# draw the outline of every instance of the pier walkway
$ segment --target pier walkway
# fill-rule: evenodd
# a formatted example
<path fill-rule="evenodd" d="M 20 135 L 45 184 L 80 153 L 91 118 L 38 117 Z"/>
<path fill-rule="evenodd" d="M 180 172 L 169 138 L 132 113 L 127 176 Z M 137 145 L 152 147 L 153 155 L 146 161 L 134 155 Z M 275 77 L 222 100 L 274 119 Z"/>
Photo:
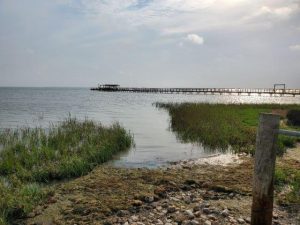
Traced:
<path fill-rule="evenodd" d="M 209 94 L 227 94 L 248 95 L 255 94 L 259 95 L 284 96 L 300 96 L 300 89 L 287 89 L 265 88 L 143 88 L 125 87 L 121 87 L 118 85 L 100 85 L 95 88 L 90 88 L 95 91 L 118 92 L 133 92 L 156 93 L 174 93 Z"/>

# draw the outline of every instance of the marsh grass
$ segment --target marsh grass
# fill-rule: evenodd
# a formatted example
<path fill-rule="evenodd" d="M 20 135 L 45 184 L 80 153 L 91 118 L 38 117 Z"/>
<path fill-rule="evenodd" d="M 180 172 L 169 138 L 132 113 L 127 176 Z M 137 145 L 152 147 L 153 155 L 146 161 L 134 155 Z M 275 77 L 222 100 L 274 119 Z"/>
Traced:
<path fill-rule="evenodd" d="M 300 205 L 300 173 L 299 168 L 293 167 L 289 165 L 281 165 L 276 167 L 275 174 L 275 185 L 277 186 L 278 190 L 278 191 L 282 191 L 284 187 L 288 186 L 292 189 L 285 194 L 286 195 L 281 195 L 279 198 L 279 203 L 282 204 L 295 204 Z"/>
<path fill-rule="evenodd" d="M 167 103 L 156 103 L 157 107 L 168 110 L 170 117 L 170 126 L 172 131 L 174 131 L 179 139 L 184 142 L 195 142 L 201 144 L 208 151 L 212 151 L 217 149 L 223 151 L 227 151 L 230 149 L 235 152 L 244 152 L 252 154 L 254 153 L 254 149 L 256 137 L 256 131 L 258 123 L 259 114 L 263 112 L 283 112 L 292 109 L 299 109 L 300 105 L 257 104 L 217 104 L 195 103 L 181 103 L 177 104 Z M 296 138 L 282 137 L 280 135 L 278 153 L 282 154 L 285 146 L 291 147 L 296 143 Z M 281 119 L 285 119 L 285 115 L 281 115 Z M 285 128 L 289 128 L 287 125 Z"/>
<path fill-rule="evenodd" d="M 107 127 L 101 125 L 89 120 L 81 121 L 70 117 L 57 125 L 51 125 L 49 129 L 36 128 L 32 129 L 28 128 L 24 128 L 13 130 L 7 129 L 0 134 L 0 144 L 2 147 L 0 154 L 0 225 L 5 224 L 11 219 L 21 217 L 27 214 L 32 208 L 36 204 L 44 198 L 47 194 L 47 190 L 41 187 L 41 183 L 48 183 L 54 180 L 76 177 L 86 174 L 96 166 L 112 158 L 114 154 L 127 149 L 132 145 L 133 141 L 132 135 L 129 133 L 117 123 Z"/>
<path fill-rule="evenodd" d="M 280 113 L 282 122 L 281 127 L 288 129 L 299 130 L 299 127 L 288 125 L 286 117 L 287 112 L 292 109 L 300 109 L 300 105 L 288 105 L 266 104 L 261 105 L 255 104 L 251 104 L 236 105 L 191 103 L 173 104 L 169 104 L 157 103 L 155 106 L 168 110 L 170 117 L 170 127 L 177 135 L 180 140 L 186 142 L 196 142 L 202 144 L 209 151 L 216 149 L 220 149 L 224 151 L 232 150 L 235 152 L 244 152 L 254 154 L 255 143 L 256 139 L 256 132 L 258 124 L 259 114 L 263 112 L 268 113 Z M 300 179 L 299 164 L 290 161 L 276 167 L 275 178 L 276 189 L 280 191 L 283 187 L 290 186 L 291 190 L 278 199 L 281 204 L 300 204 Z M 278 139 L 278 150 L 277 155 L 282 156 L 287 148 L 292 148 L 299 139 L 280 135 Z"/>

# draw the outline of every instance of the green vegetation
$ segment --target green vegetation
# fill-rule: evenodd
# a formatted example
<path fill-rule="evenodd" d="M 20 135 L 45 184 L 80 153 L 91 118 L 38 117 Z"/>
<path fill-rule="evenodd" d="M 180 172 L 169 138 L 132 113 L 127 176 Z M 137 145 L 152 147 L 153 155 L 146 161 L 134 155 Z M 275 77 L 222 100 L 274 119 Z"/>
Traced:
<path fill-rule="evenodd" d="M 203 145 L 205 149 L 211 151 L 216 149 L 226 151 L 230 149 L 235 152 L 244 152 L 253 154 L 254 150 L 259 113 L 266 112 L 273 112 L 281 115 L 282 120 L 286 120 L 287 111 L 293 109 L 300 109 L 300 105 L 287 105 L 265 104 L 216 104 L 194 103 L 168 104 L 158 103 L 155 106 L 162 108 L 167 109 L 171 118 L 170 124 L 172 129 L 177 135 L 179 139 L 185 142 L 195 142 Z M 295 144 L 296 140 L 295 138 L 283 137 L 279 137 L 279 148 L 278 153 L 281 155 L 285 146 L 291 147 Z M 284 122 L 283 124 L 284 128 L 289 128 Z"/>
<path fill-rule="evenodd" d="M 286 191 L 287 193 L 283 195 L 279 196 L 279 203 L 282 204 L 300 204 L 300 168 L 296 168 L 287 164 L 283 165 L 280 165 L 276 167 L 275 174 L 275 185 L 277 185 L 278 189 L 282 191 L 284 188 L 288 186 L 291 190 Z"/>
<path fill-rule="evenodd" d="M 25 128 L 14 130 L 6 130 L 0 134 L 0 175 L 0 225 L 5 224 L 12 218 L 18 218 L 23 216 L 30 212 L 33 206 L 45 198 L 49 193 L 48 188 L 41 188 L 41 184 L 50 182 L 56 180 L 80 176 L 86 174 L 96 166 L 112 158 L 114 154 L 129 148 L 133 142 L 132 136 L 125 131 L 120 125 L 114 124 L 108 128 L 88 120 L 81 122 L 71 117 L 57 125 L 53 125 L 47 130 L 40 128 L 31 129 Z"/>
<path fill-rule="evenodd" d="M 0 185 L 0 225 L 4 225 L 9 224 L 10 220 L 24 217 L 27 214 L 32 211 L 37 204 L 51 195 L 51 190 L 48 188 L 42 188 L 41 185 L 34 183 L 23 183 L 19 180 L 14 177 L 5 178 L 1 176 Z"/>
<path fill-rule="evenodd" d="M 252 105 L 248 104 L 240 105 L 211 104 L 193 103 L 169 104 L 157 103 L 157 107 L 167 109 L 171 118 L 170 125 L 172 130 L 175 131 L 180 140 L 187 142 L 193 142 L 200 143 L 210 151 L 216 149 L 225 151 L 231 149 L 235 152 L 245 152 L 253 154 L 255 146 L 256 134 L 258 123 L 259 114 L 263 112 L 272 112 L 281 115 L 281 127 L 285 129 L 295 129 L 299 130 L 299 127 L 290 124 L 287 115 L 293 115 L 300 109 L 300 105 L 282 105 L 272 104 Z M 290 190 L 288 190 L 283 194 L 278 196 L 279 203 L 284 204 L 300 204 L 300 171 L 299 164 L 294 160 L 286 160 L 282 158 L 276 168 L 275 179 L 276 189 L 280 191 L 289 186 Z M 278 155 L 283 155 L 285 148 L 293 148 L 299 139 L 280 135 L 278 141 Z M 299 119 L 296 115 L 293 120 Z"/>

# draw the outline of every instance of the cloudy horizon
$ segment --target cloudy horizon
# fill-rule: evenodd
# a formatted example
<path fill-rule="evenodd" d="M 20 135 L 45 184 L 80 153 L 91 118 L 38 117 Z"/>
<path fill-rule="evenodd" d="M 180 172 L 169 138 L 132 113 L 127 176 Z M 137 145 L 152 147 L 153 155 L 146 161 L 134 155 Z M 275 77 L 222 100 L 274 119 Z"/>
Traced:
<path fill-rule="evenodd" d="M 123 86 L 164 87 L 271 87 L 275 83 L 286 83 L 288 88 L 300 88 L 300 1 L 290 0 L 163 0 L 55 0 L 51 1 L 37 0 L 18 1 L 14 0 L 0 0 L 0 86 L 75 86 L 92 87 L 100 83 L 117 83 Z"/>

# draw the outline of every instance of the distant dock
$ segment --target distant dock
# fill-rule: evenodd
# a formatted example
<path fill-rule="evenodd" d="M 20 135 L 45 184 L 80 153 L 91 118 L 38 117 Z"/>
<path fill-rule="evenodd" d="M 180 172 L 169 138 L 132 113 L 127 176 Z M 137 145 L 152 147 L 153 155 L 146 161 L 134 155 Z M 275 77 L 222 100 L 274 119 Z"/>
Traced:
<path fill-rule="evenodd" d="M 300 89 L 286 89 L 284 84 L 275 84 L 273 88 L 147 88 L 125 87 L 121 87 L 116 84 L 106 84 L 102 85 L 99 85 L 95 88 L 90 89 L 94 91 L 113 92 L 131 92 L 154 93 L 166 93 L 173 94 L 171 93 L 200 94 L 209 94 L 213 95 L 216 94 L 221 95 L 225 94 L 230 95 L 230 94 L 243 95 L 259 95 L 282 96 L 300 96 Z M 283 88 L 277 88 L 278 85 L 285 87 Z"/>

